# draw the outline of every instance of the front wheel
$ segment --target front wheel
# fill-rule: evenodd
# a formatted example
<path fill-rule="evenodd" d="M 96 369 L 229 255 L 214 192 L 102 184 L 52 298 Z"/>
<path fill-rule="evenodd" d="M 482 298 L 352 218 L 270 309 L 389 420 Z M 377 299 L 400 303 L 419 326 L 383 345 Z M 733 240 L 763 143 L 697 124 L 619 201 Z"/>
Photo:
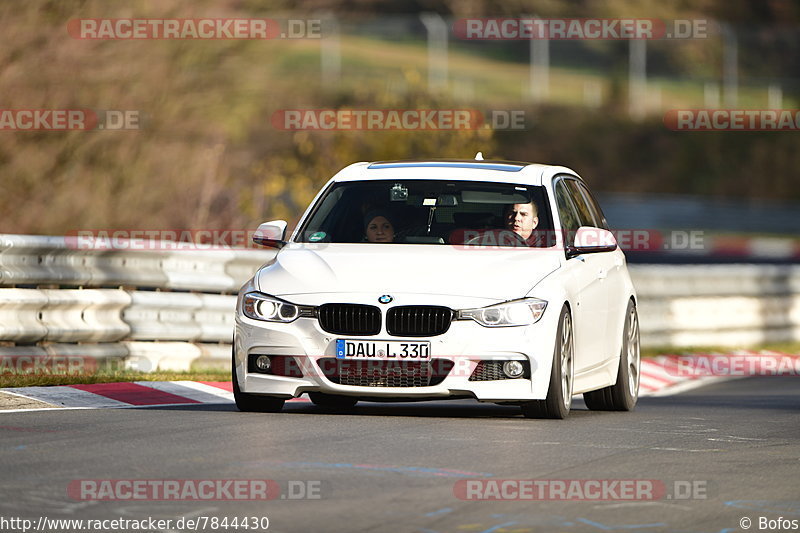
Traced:
<path fill-rule="evenodd" d="M 546 400 L 536 400 L 522 404 L 522 412 L 525 417 L 530 418 L 564 419 L 570 411 L 573 387 L 574 369 L 574 343 L 571 316 L 566 305 L 562 309 L 557 329 L 553 360 Z"/>
<path fill-rule="evenodd" d="M 280 412 L 284 406 L 285 400 L 281 398 L 250 394 L 242 392 L 239 388 L 235 363 L 235 359 L 232 355 L 232 388 L 236 406 L 240 411 L 247 412 L 269 412 L 271 413 Z"/>
<path fill-rule="evenodd" d="M 638 316 L 636 308 L 632 300 L 628 304 L 623 332 L 623 341 L 620 356 L 617 378 L 615 385 L 598 390 L 584 393 L 584 400 L 589 410 L 631 411 L 637 403 L 638 397 L 640 374 L 640 349 Z"/>

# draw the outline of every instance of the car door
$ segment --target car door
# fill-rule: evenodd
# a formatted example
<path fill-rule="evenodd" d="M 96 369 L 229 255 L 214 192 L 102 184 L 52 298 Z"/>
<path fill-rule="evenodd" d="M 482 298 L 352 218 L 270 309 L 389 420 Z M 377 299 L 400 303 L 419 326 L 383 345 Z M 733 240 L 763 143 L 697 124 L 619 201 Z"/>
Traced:
<path fill-rule="evenodd" d="M 624 253 L 618 249 L 612 252 L 606 252 L 595 254 L 601 270 L 601 282 L 607 297 L 606 311 L 607 315 L 607 323 L 606 327 L 608 332 L 617 332 L 617 335 L 607 335 L 610 351 L 609 356 L 616 355 L 617 347 L 622 335 L 622 329 L 627 303 L 625 287 L 624 264 Z M 568 184 L 575 198 L 579 193 L 599 228 L 610 229 L 599 205 L 584 183 L 571 179 Z"/>
<path fill-rule="evenodd" d="M 565 266 L 566 278 L 574 295 L 572 314 L 573 314 L 575 349 L 575 371 L 576 375 L 599 364 L 604 358 L 604 354 L 607 350 L 605 330 L 607 318 L 605 308 L 604 291 L 599 274 L 601 261 L 597 261 L 595 256 L 603 254 L 583 254 L 567 259 Z M 565 247 L 573 245 L 575 233 L 581 225 L 587 225 L 576 206 L 568 187 L 569 178 L 557 178 L 554 189 L 556 204 L 563 234 Z"/>

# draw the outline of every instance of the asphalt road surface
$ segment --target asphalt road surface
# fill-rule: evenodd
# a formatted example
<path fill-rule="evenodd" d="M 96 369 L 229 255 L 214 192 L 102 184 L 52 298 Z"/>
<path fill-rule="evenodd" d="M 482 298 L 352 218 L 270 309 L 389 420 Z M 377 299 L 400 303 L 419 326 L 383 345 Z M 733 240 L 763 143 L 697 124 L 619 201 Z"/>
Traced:
<path fill-rule="evenodd" d="M 465 401 L 406 404 L 360 404 L 349 414 L 327 414 L 310 404 L 290 403 L 282 414 L 240 413 L 228 404 L 142 409 L 57 410 L 0 414 L 1 451 L 0 531 L 21 531 L 19 522 L 2 522 L 11 518 L 84 519 L 172 519 L 170 526 L 156 527 L 153 531 L 189 531 L 175 523 L 179 518 L 199 520 L 198 531 L 214 531 L 211 518 L 269 517 L 269 532 L 341 532 L 402 531 L 458 533 L 661 531 L 692 532 L 744 531 L 749 519 L 750 531 L 767 531 L 759 525 L 786 526 L 772 531 L 791 530 L 800 518 L 800 391 L 796 377 L 762 377 L 723 382 L 671 397 L 642 399 L 634 413 L 589 413 L 580 401 L 565 422 L 522 419 L 517 408 Z M 271 501 L 96 501 L 103 485 L 84 485 L 80 480 L 274 480 L 282 493 Z M 472 498 L 495 496 L 497 487 L 505 487 L 499 496 L 514 496 L 513 487 L 522 488 L 527 500 L 480 501 L 463 500 L 467 486 Z M 537 494 L 546 499 L 532 502 L 523 482 L 497 484 L 498 480 L 547 480 Z M 566 486 L 573 496 L 595 496 L 598 482 L 615 501 L 564 501 Z M 639 497 L 622 493 L 635 479 Z M 216 531 L 247 531 L 240 527 L 223 529 L 218 521 Z M 214 494 L 225 497 L 225 490 L 217 487 Z M 98 492 L 79 492 L 87 487 L 96 487 Z M 116 483 L 115 496 L 125 495 Z M 593 484 L 563 480 L 595 480 Z M 51 526 L 43 531 L 66 531 Z"/>

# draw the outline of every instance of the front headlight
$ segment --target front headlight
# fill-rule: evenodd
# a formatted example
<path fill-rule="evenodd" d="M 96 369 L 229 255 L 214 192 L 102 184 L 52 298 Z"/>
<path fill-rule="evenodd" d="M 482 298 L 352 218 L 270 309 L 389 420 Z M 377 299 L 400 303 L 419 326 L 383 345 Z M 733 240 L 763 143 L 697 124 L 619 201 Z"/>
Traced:
<path fill-rule="evenodd" d="M 300 310 L 299 306 L 266 295 L 258 292 L 250 292 L 243 297 L 242 304 L 242 309 L 245 316 L 252 319 L 273 322 L 281 322 L 286 323 L 294 321 L 300 314 Z"/>
<path fill-rule="evenodd" d="M 541 318 L 547 305 L 546 301 L 534 298 L 525 298 L 519 300 L 511 301 L 482 308 L 458 310 L 456 318 L 460 320 L 472 319 L 483 326 L 488 327 L 522 326 L 534 324 Z"/>

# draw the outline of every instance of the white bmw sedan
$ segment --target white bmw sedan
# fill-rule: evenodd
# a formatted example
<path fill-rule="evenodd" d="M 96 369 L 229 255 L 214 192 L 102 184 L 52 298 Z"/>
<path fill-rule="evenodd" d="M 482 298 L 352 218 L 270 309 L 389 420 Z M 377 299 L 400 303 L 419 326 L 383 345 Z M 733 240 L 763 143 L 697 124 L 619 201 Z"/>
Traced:
<path fill-rule="evenodd" d="M 253 240 L 279 250 L 244 286 L 238 296 L 231 377 L 237 405 L 243 411 L 279 412 L 286 400 L 307 393 L 314 404 L 330 409 L 348 409 L 360 401 L 404 401 L 467 398 L 520 406 L 525 417 L 564 418 L 570 411 L 573 395 L 582 393 L 588 409 L 631 411 L 638 398 L 640 354 L 636 296 L 625 262 L 600 208 L 580 176 L 566 167 L 499 161 L 439 160 L 356 163 L 342 170 L 323 187 L 288 238 L 284 220 L 261 224 Z"/>

